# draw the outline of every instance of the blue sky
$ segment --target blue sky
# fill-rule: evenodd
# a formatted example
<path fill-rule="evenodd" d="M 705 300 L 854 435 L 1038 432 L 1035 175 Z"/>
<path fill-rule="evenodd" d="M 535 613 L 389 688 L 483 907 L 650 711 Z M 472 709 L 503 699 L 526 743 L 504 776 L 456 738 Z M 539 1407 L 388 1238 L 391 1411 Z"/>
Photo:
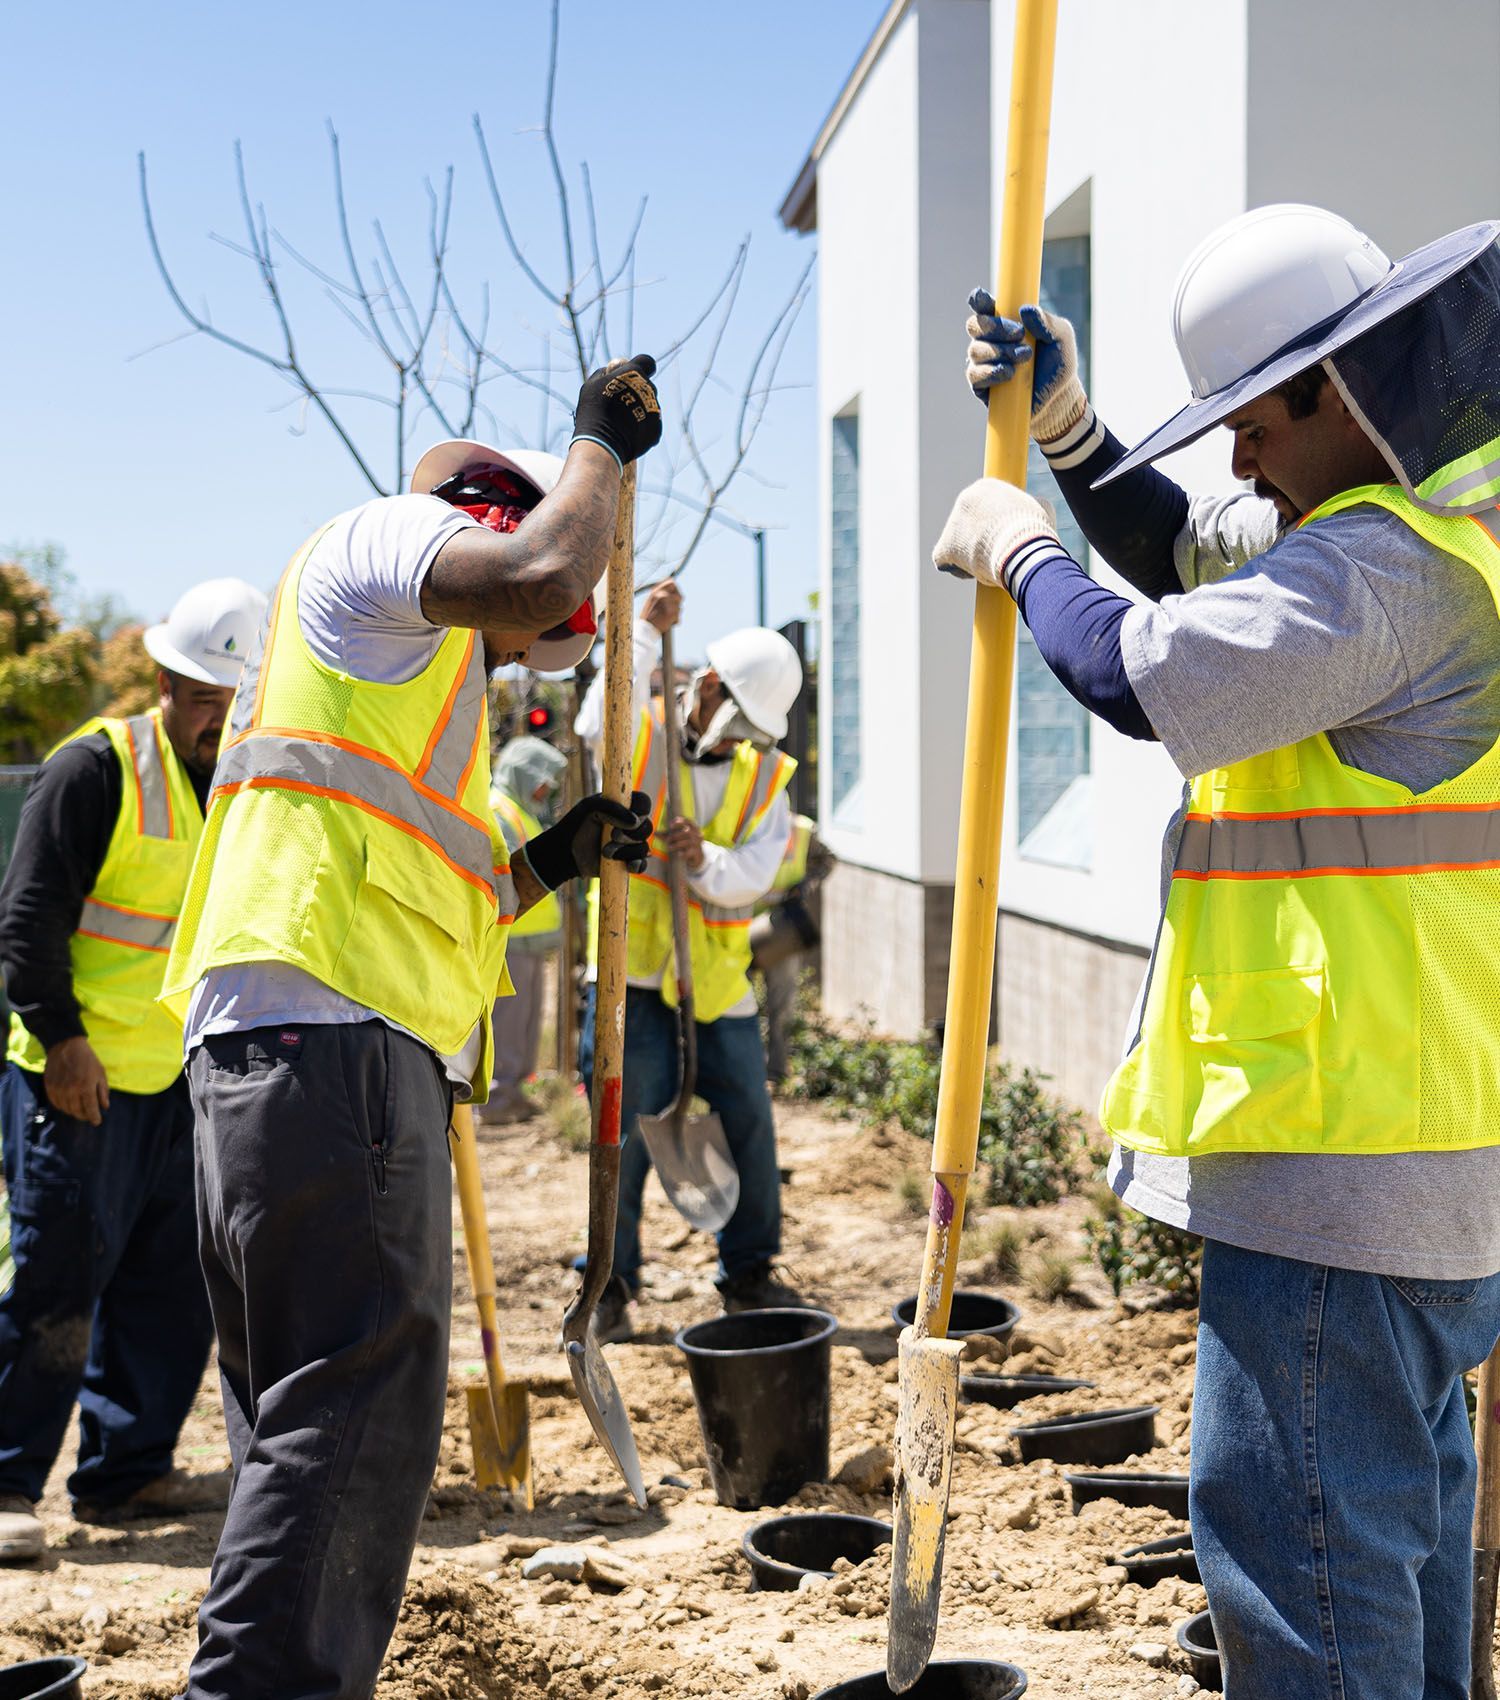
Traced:
<path fill-rule="evenodd" d="M 61 15 L 43 7 L 6 7 L 0 37 L 7 78 L 0 194 L 8 237 L 0 293 L 7 399 L 0 417 L 0 544 L 58 542 L 84 591 L 112 593 L 148 620 L 197 579 L 231 572 L 267 586 L 308 530 L 370 492 L 326 426 L 302 415 L 277 375 L 184 330 L 153 268 L 139 209 L 136 153 L 146 151 L 159 237 L 184 294 L 225 329 L 272 347 L 277 333 L 248 263 L 210 237 L 242 238 L 231 149 L 243 142 L 252 192 L 287 241 L 325 267 L 339 265 L 325 120 L 339 129 L 356 251 L 364 263 L 375 250 L 370 221 L 378 215 L 409 280 L 421 274 L 428 216 L 424 183 L 455 167 L 452 273 L 462 302 L 490 281 L 492 340 L 521 364 L 534 359 L 547 308 L 509 260 L 486 193 L 470 119 L 481 114 L 520 242 L 539 271 L 559 269 L 556 207 L 539 135 L 547 12 L 544 0 L 451 10 L 374 3 L 108 6 L 88 0 Z M 736 392 L 752 351 L 809 255 L 811 240 L 782 233 L 774 214 L 837 91 L 884 7 L 883 0 L 759 0 L 749 8 L 689 0 L 565 0 L 556 127 L 575 194 L 579 159 L 591 165 L 605 251 L 620 246 L 641 193 L 650 197 L 640 248 L 635 344 L 650 351 L 687 326 L 723 274 L 741 236 L 751 234 L 750 264 L 714 379 Z M 813 300 L 790 341 L 763 431 L 728 504 L 739 517 L 768 526 L 771 623 L 803 613 L 816 576 Z M 686 574 L 686 649 L 753 617 L 752 543 L 715 527 Z M 366 346 L 283 253 L 284 275 L 305 359 L 324 383 L 378 389 L 383 378 Z M 490 390 L 502 428 L 534 439 L 541 422 L 538 398 L 512 383 Z M 392 424 L 369 403 L 347 402 L 352 423 L 382 469 L 391 467 Z M 413 433 L 413 450 L 446 432 L 427 419 Z"/>

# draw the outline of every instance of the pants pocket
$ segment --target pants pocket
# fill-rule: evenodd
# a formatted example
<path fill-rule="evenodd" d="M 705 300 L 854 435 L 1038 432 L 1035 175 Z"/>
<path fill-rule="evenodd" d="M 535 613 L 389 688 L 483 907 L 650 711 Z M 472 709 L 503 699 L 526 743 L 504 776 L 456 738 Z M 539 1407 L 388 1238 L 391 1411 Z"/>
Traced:
<path fill-rule="evenodd" d="M 1387 1276 L 1386 1281 L 1410 1303 L 1417 1307 L 1466 1306 L 1472 1303 L 1481 1285 L 1480 1279 L 1466 1280 L 1423 1280 L 1406 1277 Z"/>

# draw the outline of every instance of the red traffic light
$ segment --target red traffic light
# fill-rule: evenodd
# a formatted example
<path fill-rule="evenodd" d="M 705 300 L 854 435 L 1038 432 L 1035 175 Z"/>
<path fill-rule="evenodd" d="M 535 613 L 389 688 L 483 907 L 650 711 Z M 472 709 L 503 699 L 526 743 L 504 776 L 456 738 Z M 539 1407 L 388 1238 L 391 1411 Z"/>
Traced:
<path fill-rule="evenodd" d="M 547 707 L 540 704 L 531 708 L 527 714 L 527 724 L 533 732 L 541 733 L 551 729 L 553 718 L 552 711 Z"/>

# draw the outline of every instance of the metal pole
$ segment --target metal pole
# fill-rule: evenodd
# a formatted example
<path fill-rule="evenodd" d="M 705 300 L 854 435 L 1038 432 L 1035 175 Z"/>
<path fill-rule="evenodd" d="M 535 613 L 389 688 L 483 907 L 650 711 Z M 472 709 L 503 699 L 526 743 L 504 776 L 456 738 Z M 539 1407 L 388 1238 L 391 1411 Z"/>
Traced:
<path fill-rule="evenodd" d="M 757 626 L 765 627 L 767 619 L 766 596 L 765 529 L 755 529 L 754 534 L 756 549 L 757 612 Z"/>

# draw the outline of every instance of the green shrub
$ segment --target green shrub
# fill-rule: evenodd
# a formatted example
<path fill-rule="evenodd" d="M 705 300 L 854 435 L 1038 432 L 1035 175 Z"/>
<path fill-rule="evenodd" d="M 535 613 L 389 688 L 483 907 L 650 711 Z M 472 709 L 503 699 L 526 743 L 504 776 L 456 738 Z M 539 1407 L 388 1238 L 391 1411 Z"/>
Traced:
<path fill-rule="evenodd" d="M 1118 1297 L 1127 1285 L 1148 1282 L 1176 1296 L 1185 1304 L 1197 1301 L 1202 1249 L 1202 1238 L 1126 1209 L 1110 1193 L 1110 1205 L 1087 1218 L 1084 1234 L 1090 1251 Z"/>
<path fill-rule="evenodd" d="M 1026 1268 L 1026 1283 L 1029 1291 L 1044 1302 L 1061 1302 L 1075 1297 L 1078 1268 L 1078 1259 L 1062 1248 L 1050 1247 L 1039 1251 Z"/>
<path fill-rule="evenodd" d="M 935 1125 L 942 1055 L 935 1044 L 881 1040 L 868 1028 L 851 1036 L 839 1033 L 804 999 L 789 1034 L 789 1094 L 863 1116 L 874 1122 L 895 1121 L 908 1132 L 930 1140 Z M 1002 1063 L 987 1072 L 980 1117 L 978 1156 L 988 1171 L 979 1195 L 989 1204 L 1028 1205 L 1053 1202 L 1074 1184 L 1085 1145 L 1080 1116 L 1044 1091 L 1041 1078 L 1028 1069 L 1015 1072 Z"/>

